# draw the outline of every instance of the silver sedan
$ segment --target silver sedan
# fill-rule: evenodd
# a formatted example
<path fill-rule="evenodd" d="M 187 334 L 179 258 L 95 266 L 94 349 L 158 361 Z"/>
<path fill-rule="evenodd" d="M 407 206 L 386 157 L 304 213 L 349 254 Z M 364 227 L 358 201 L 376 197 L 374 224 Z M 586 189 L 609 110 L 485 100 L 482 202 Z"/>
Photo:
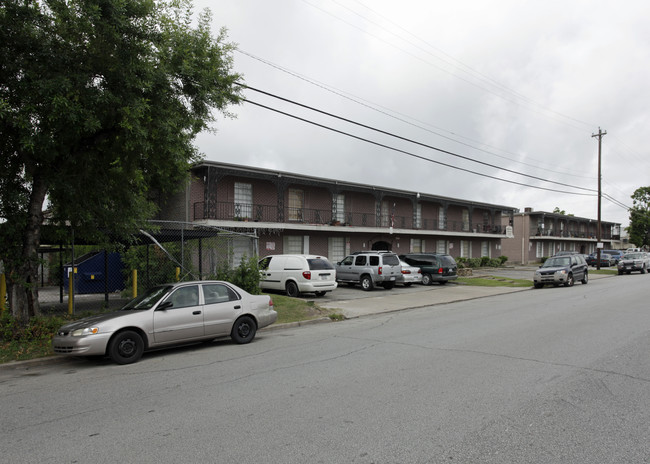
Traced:
<path fill-rule="evenodd" d="M 196 281 L 171 284 L 155 287 L 130 302 L 116 312 L 87 317 L 62 326 L 53 338 L 53 351 L 58 354 L 73 356 L 108 356 L 119 365 L 136 362 L 146 350 L 197 341 L 208 340 L 228 335 L 237 343 L 243 344 L 252 341 L 258 329 L 270 325 L 276 321 L 277 313 L 273 308 L 273 303 L 269 295 L 253 295 L 232 284 L 221 281 Z"/>

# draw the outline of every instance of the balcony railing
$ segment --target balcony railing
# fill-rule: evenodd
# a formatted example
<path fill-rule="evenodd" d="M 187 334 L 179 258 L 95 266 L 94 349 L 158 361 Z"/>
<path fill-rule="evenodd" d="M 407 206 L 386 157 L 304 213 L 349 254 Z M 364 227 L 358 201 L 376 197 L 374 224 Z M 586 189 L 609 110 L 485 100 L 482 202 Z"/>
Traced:
<path fill-rule="evenodd" d="M 436 219 L 423 218 L 414 224 L 413 217 L 409 216 L 386 215 L 377 217 L 376 213 L 360 212 L 347 212 L 340 216 L 343 220 L 333 217 L 331 210 L 286 207 L 281 209 L 274 205 L 244 204 L 236 204 L 229 202 L 217 202 L 214 207 L 208 211 L 205 206 L 205 202 L 196 202 L 194 206 L 194 220 L 202 220 L 206 219 L 251 222 L 284 223 L 381 228 L 393 227 L 397 229 L 401 229 L 484 233 L 499 235 L 505 233 L 505 228 L 500 225 L 482 224 L 470 224 L 460 221 L 440 221 Z"/>
<path fill-rule="evenodd" d="M 534 236 L 541 237 L 548 237 L 571 238 L 575 238 L 596 239 L 596 231 L 583 231 L 567 230 L 556 231 L 549 229 L 544 229 L 538 228 Z M 605 240 L 620 240 L 620 235 L 613 234 L 610 232 L 605 232 L 604 230 L 600 237 Z"/>

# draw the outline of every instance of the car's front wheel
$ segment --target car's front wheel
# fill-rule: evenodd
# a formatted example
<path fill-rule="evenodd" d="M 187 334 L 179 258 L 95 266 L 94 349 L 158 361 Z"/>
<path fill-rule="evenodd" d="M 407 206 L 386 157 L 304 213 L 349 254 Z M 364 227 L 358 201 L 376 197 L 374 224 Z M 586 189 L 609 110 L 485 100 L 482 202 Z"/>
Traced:
<path fill-rule="evenodd" d="M 565 284 L 565 286 L 570 287 L 574 285 L 574 279 L 573 274 L 569 274 L 567 280 Z"/>
<path fill-rule="evenodd" d="M 388 282 L 384 282 L 382 285 L 384 289 L 389 290 L 395 287 L 395 283 L 394 281 L 390 281 Z"/>
<path fill-rule="evenodd" d="M 643 274 L 647 273 L 647 269 L 646 269 L 645 265 L 644 265 L 641 270 L 641 274 Z"/>
<path fill-rule="evenodd" d="M 544 285 L 541 283 L 534 283 L 534 287 L 538 289 L 541 289 Z"/>
<path fill-rule="evenodd" d="M 144 343 L 142 337 L 135 331 L 126 330 L 115 335 L 111 340 L 108 347 L 108 355 L 116 364 L 129 364 L 138 361 L 141 357 L 144 351 Z"/>
<path fill-rule="evenodd" d="M 245 344 L 251 342 L 255 336 L 257 327 L 255 322 L 253 318 L 249 316 L 243 316 L 236 320 L 231 332 L 231 337 L 236 343 L 241 344 Z"/>
<path fill-rule="evenodd" d="M 321 297 L 325 295 L 327 293 L 324 291 L 319 291 L 315 292 L 315 294 L 317 297 Z"/>

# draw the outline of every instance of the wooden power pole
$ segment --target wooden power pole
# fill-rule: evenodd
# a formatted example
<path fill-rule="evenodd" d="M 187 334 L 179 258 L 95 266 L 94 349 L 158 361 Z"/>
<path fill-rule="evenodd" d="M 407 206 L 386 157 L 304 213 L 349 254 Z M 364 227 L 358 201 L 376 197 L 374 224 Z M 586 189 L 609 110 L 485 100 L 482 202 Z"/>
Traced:
<path fill-rule="evenodd" d="M 598 137 L 598 210 L 597 239 L 597 269 L 600 270 L 600 266 L 601 252 L 603 245 L 601 241 L 601 202 L 602 198 L 601 183 L 602 176 L 601 171 L 601 153 L 602 137 L 608 133 L 605 131 L 601 131 L 600 126 L 599 129 L 598 134 L 592 134 L 592 137 Z"/>

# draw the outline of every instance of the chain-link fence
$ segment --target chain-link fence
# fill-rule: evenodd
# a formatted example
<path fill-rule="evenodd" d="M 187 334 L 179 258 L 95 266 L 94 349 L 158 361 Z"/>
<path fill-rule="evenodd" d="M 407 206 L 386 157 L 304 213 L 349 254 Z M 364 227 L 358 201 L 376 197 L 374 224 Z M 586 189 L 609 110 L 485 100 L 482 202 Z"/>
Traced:
<path fill-rule="evenodd" d="M 106 308 L 119 308 L 134 296 L 153 286 L 169 282 L 208 279 L 217 275 L 220 269 L 231 269 L 239 265 L 243 258 L 257 256 L 257 236 L 214 227 L 200 226 L 189 223 L 162 221 L 150 221 L 150 227 L 138 231 L 129 243 L 115 243 L 110 251 L 87 245 L 75 246 L 72 242 L 58 247 L 42 247 L 39 283 L 39 302 L 43 313 L 83 312 Z"/>

